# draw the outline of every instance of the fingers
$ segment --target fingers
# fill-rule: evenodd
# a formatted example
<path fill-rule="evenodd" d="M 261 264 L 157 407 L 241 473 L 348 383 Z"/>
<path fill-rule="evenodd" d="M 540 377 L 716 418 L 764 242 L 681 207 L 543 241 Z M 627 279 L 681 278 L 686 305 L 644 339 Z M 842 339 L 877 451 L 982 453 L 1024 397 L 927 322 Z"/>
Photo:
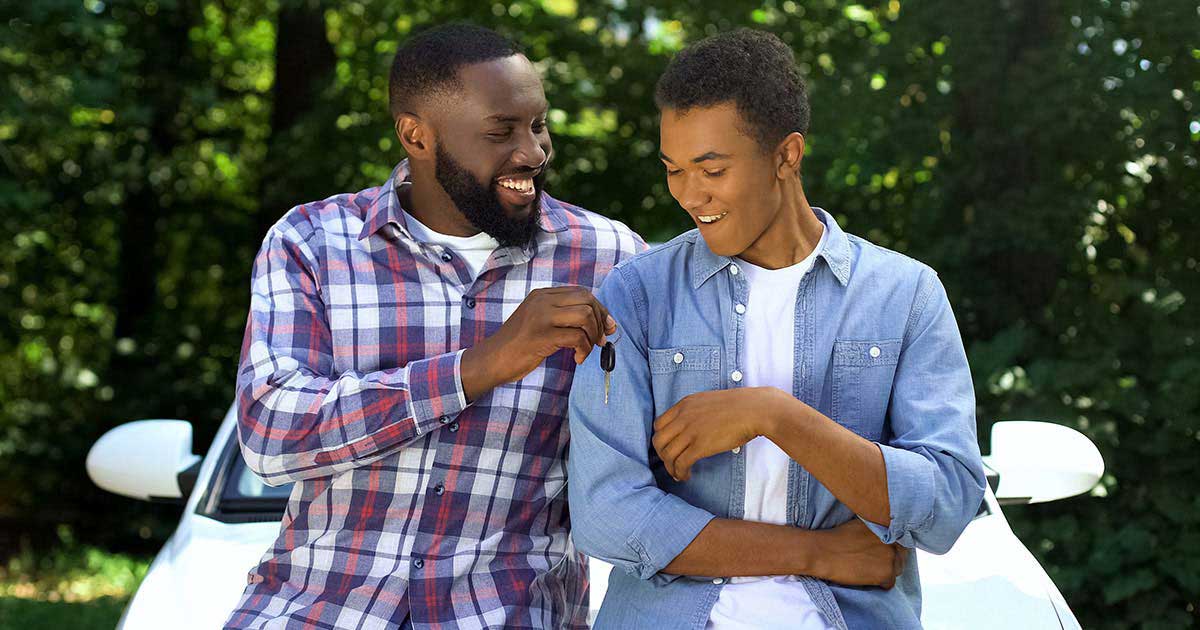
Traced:
<path fill-rule="evenodd" d="M 587 357 L 591 350 L 594 346 L 586 333 L 581 328 L 555 328 L 552 338 L 553 343 L 559 348 L 567 348 L 574 349 L 574 357 L 576 364 L 581 364 Z"/>
<path fill-rule="evenodd" d="M 655 448 L 662 460 L 667 471 L 676 481 L 680 481 L 677 462 L 678 458 L 689 445 L 686 439 L 675 439 L 665 443 L 661 449 Z"/>
<path fill-rule="evenodd" d="M 603 332 L 602 337 L 616 332 L 616 323 L 608 311 L 590 291 L 581 287 L 572 286 L 568 287 L 554 287 L 560 291 L 548 293 L 554 289 L 545 290 L 553 299 L 556 306 L 566 306 L 585 305 L 592 309 L 597 328 Z"/>
<path fill-rule="evenodd" d="M 603 334 L 600 325 L 596 320 L 593 309 L 586 305 L 569 305 L 555 308 L 550 320 L 554 326 L 565 328 L 572 327 L 582 329 L 589 338 L 589 344 L 596 345 L 602 345 Z"/>

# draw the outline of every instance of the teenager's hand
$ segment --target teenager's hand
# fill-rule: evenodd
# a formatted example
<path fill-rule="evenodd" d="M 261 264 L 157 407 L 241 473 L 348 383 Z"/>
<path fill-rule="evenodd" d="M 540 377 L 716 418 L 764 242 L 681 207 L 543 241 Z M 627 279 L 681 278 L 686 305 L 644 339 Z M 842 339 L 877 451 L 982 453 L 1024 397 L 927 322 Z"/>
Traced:
<path fill-rule="evenodd" d="M 813 534 L 822 538 L 821 543 L 817 546 L 820 551 L 811 563 L 813 568 L 809 576 L 848 586 L 876 586 L 886 589 L 893 588 L 896 578 L 903 572 L 906 560 L 911 550 L 897 544 L 885 544 L 857 517 L 844 524 L 829 530 L 812 530 Z"/>
<path fill-rule="evenodd" d="M 653 445 L 670 475 L 678 481 L 689 480 L 691 468 L 696 461 L 741 446 L 765 432 L 767 420 L 789 401 L 794 402 L 794 397 L 774 387 L 760 387 L 701 392 L 686 396 L 660 416 L 654 423 Z"/>
<path fill-rule="evenodd" d="M 616 324 L 602 304 L 587 289 L 576 286 L 556 286 L 532 291 L 495 334 L 463 352 L 461 366 L 462 381 L 467 398 L 473 401 L 496 386 L 523 378 L 548 357 L 563 348 L 573 349 L 576 364 L 582 363 L 595 346 L 604 344 L 607 336 L 616 332 Z"/>

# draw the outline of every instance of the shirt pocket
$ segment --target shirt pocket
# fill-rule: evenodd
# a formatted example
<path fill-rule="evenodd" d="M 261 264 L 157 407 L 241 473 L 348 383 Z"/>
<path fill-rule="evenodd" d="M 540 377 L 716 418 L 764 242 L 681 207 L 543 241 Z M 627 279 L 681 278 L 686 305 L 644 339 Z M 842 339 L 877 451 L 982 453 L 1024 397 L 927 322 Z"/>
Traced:
<path fill-rule="evenodd" d="M 656 415 L 660 415 L 684 397 L 694 393 L 719 389 L 720 351 L 719 346 L 708 346 L 694 345 L 656 349 L 650 348 L 648 354 L 652 392 Z"/>
<path fill-rule="evenodd" d="M 902 342 L 899 338 L 873 341 L 836 340 L 833 349 L 833 377 L 832 410 L 834 420 L 862 437 L 874 441 L 881 439 Z"/>

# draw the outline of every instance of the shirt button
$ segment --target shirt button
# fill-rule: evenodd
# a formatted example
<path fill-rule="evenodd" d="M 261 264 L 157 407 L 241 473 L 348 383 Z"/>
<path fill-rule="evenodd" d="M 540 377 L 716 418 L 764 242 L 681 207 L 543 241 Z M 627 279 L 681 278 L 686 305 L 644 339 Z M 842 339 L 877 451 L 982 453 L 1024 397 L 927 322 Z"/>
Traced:
<path fill-rule="evenodd" d="M 735 311 L 739 314 L 744 314 L 746 311 L 746 306 L 743 304 L 738 303 L 735 307 Z"/>
<path fill-rule="evenodd" d="M 423 560 L 419 558 L 418 558 L 414 560 L 413 565 L 415 568 L 419 569 L 423 568 L 424 564 Z"/>
<path fill-rule="evenodd" d="M 459 429 L 459 425 L 457 422 L 455 422 L 451 424 L 448 427 L 451 432 L 455 432 Z"/>
<path fill-rule="evenodd" d="M 680 364 L 684 361 L 684 356 L 681 352 L 676 352 L 673 357 L 673 362 L 676 364 Z"/>
<path fill-rule="evenodd" d="M 474 298 L 468 297 L 465 301 L 465 305 L 470 309 L 474 308 L 476 304 L 476 302 Z"/>
<path fill-rule="evenodd" d="M 720 585 L 724 583 L 725 582 L 724 578 L 714 578 L 712 581 L 713 584 Z"/>
<path fill-rule="evenodd" d="M 441 416 L 438 421 L 442 424 L 446 424 L 450 422 L 450 420 L 449 416 Z"/>
<path fill-rule="evenodd" d="M 739 274 L 740 270 L 739 269 L 736 265 L 731 265 L 730 268 L 730 274 L 735 276 Z"/>
<path fill-rule="evenodd" d="M 876 346 L 872 346 L 869 350 L 869 353 L 872 358 L 877 358 L 880 356 L 881 352 L 880 348 Z"/>
<path fill-rule="evenodd" d="M 452 259 L 452 255 L 448 252 L 444 251 L 441 255 L 441 259 L 445 262 L 450 262 Z"/>
<path fill-rule="evenodd" d="M 443 484 L 439 484 L 435 486 L 434 491 L 436 495 L 440 496 L 444 494 L 445 490 L 445 488 Z"/>
<path fill-rule="evenodd" d="M 730 378 L 735 382 L 740 382 L 743 376 L 741 372 L 737 370 L 735 370 L 731 373 Z"/>
<path fill-rule="evenodd" d="M 734 454 L 739 454 L 741 450 L 741 449 L 740 445 L 739 447 L 734 447 L 731 452 Z"/>

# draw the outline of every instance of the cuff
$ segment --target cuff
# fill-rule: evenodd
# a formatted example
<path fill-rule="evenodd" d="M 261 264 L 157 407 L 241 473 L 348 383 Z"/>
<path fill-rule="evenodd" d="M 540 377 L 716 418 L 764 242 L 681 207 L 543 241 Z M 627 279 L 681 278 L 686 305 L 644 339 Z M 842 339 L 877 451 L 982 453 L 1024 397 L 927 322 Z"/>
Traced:
<path fill-rule="evenodd" d="M 418 435 L 422 435 L 441 425 L 449 424 L 467 405 L 461 379 L 461 359 L 463 350 L 408 363 L 409 414 L 412 418 Z"/>
<path fill-rule="evenodd" d="M 711 513 L 691 505 L 674 495 L 664 494 L 643 519 L 625 542 L 636 553 L 639 560 L 635 568 L 640 579 L 651 579 L 679 555 L 714 517 Z"/>
<path fill-rule="evenodd" d="M 886 544 L 897 543 L 910 548 L 916 544 L 912 533 L 926 527 L 933 516 L 933 503 L 935 488 L 935 468 L 933 463 L 918 453 L 877 443 L 884 459 L 887 479 L 890 514 L 890 526 L 884 526 L 859 518 Z"/>

